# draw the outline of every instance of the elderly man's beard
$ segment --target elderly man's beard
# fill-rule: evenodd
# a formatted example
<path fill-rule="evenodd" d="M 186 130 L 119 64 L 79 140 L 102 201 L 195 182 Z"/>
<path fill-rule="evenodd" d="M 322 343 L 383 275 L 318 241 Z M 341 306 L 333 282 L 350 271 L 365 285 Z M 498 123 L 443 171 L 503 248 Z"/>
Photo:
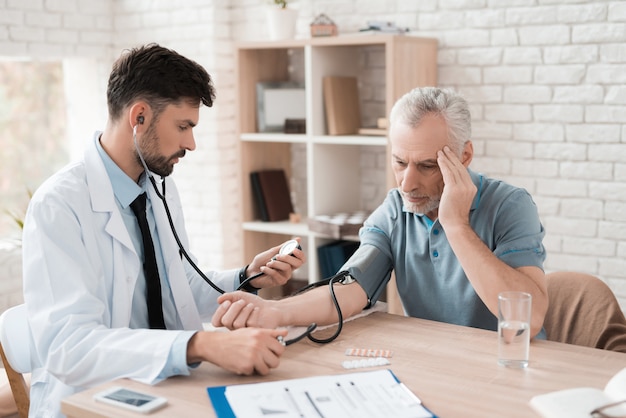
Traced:
<path fill-rule="evenodd" d="M 441 196 L 433 197 L 435 196 L 411 196 L 414 197 L 420 197 L 427 198 L 424 203 L 418 204 L 412 202 L 408 200 L 406 195 L 400 191 L 403 201 L 406 210 L 412 213 L 423 214 L 427 214 L 435 210 L 439 207 Z"/>

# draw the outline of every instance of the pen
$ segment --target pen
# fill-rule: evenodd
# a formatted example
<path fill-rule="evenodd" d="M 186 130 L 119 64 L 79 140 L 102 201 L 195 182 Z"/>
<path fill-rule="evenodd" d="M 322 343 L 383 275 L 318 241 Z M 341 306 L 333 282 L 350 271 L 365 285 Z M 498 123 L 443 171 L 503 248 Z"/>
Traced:
<path fill-rule="evenodd" d="M 315 402 L 310 395 L 308 391 L 305 391 L 305 394 L 309 401 L 320 417 L 324 418 L 324 416 L 320 410 L 318 408 Z"/>
<path fill-rule="evenodd" d="M 355 403 L 353 401 L 349 395 L 346 392 L 339 382 L 336 382 L 336 385 L 341 393 L 342 393 L 343 397 L 346 398 L 349 403 L 354 407 L 356 407 Z"/>
<path fill-rule="evenodd" d="M 355 392 L 360 396 L 363 401 L 367 400 L 366 398 L 361 392 L 357 385 L 352 381 L 350 381 L 350 383 Z"/>
<path fill-rule="evenodd" d="M 289 388 L 286 387 L 284 388 L 288 399 L 300 417 L 304 417 L 304 416 L 299 408 L 297 403 L 293 397 L 292 393 L 290 392 Z"/>

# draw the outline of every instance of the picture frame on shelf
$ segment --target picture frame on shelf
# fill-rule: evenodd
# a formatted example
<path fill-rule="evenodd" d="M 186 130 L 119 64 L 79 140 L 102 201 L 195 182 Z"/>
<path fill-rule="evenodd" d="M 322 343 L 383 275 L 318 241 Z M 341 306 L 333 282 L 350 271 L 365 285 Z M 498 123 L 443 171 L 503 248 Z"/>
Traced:
<path fill-rule="evenodd" d="M 256 83 L 258 132 L 284 132 L 285 120 L 290 119 L 295 119 L 304 120 L 306 116 L 305 89 L 302 83 L 288 81 L 290 82 L 260 82 Z"/>

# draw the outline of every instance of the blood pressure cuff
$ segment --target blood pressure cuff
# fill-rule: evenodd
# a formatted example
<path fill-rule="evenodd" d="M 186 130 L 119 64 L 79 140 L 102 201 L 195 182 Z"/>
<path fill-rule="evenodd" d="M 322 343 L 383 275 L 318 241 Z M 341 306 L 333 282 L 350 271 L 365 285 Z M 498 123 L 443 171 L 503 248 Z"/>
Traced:
<path fill-rule="evenodd" d="M 348 271 L 364 290 L 368 297 L 368 305 L 364 308 L 368 308 L 376 302 L 384 290 L 391 277 L 391 272 L 393 268 L 390 258 L 376 247 L 368 244 L 362 244 L 342 267 L 339 271 Z"/>

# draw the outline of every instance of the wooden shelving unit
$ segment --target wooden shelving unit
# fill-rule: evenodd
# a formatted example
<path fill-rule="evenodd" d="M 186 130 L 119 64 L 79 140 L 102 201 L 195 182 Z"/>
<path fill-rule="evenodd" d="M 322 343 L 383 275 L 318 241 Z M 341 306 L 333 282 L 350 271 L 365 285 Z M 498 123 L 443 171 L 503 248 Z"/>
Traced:
<path fill-rule="evenodd" d="M 243 258 L 248 261 L 259 252 L 294 236 L 300 236 L 308 258 L 306 280 L 312 282 L 320 280 L 316 248 L 330 239 L 308 230 L 306 216 L 344 212 L 355 212 L 361 210 L 361 198 L 359 158 L 355 158 L 363 147 L 375 147 L 390 160 L 386 137 L 352 135 L 340 136 L 329 136 L 326 124 L 323 94 L 323 76 L 359 76 L 359 65 L 364 48 L 378 47 L 383 51 L 384 65 L 379 63 L 384 72 L 385 100 L 385 115 L 388 115 L 393 104 L 401 95 L 418 86 L 433 86 L 437 84 L 437 40 L 403 35 L 381 34 L 357 34 L 334 37 L 303 39 L 274 42 L 244 42 L 236 45 L 237 119 L 241 161 L 241 194 L 244 237 Z M 256 86 L 257 82 L 292 81 L 293 56 L 303 58 L 303 80 L 305 88 L 306 112 L 306 134 L 257 133 Z M 282 168 L 290 179 L 295 170 L 306 170 L 305 208 L 301 208 L 302 219 L 300 223 L 279 222 L 273 223 L 259 221 L 249 177 L 251 171 Z M 306 167 L 294 167 L 292 161 L 293 146 L 304 147 L 306 154 Z M 396 185 L 388 165 L 386 177 L 380 181 L 390 188 Z"/>

